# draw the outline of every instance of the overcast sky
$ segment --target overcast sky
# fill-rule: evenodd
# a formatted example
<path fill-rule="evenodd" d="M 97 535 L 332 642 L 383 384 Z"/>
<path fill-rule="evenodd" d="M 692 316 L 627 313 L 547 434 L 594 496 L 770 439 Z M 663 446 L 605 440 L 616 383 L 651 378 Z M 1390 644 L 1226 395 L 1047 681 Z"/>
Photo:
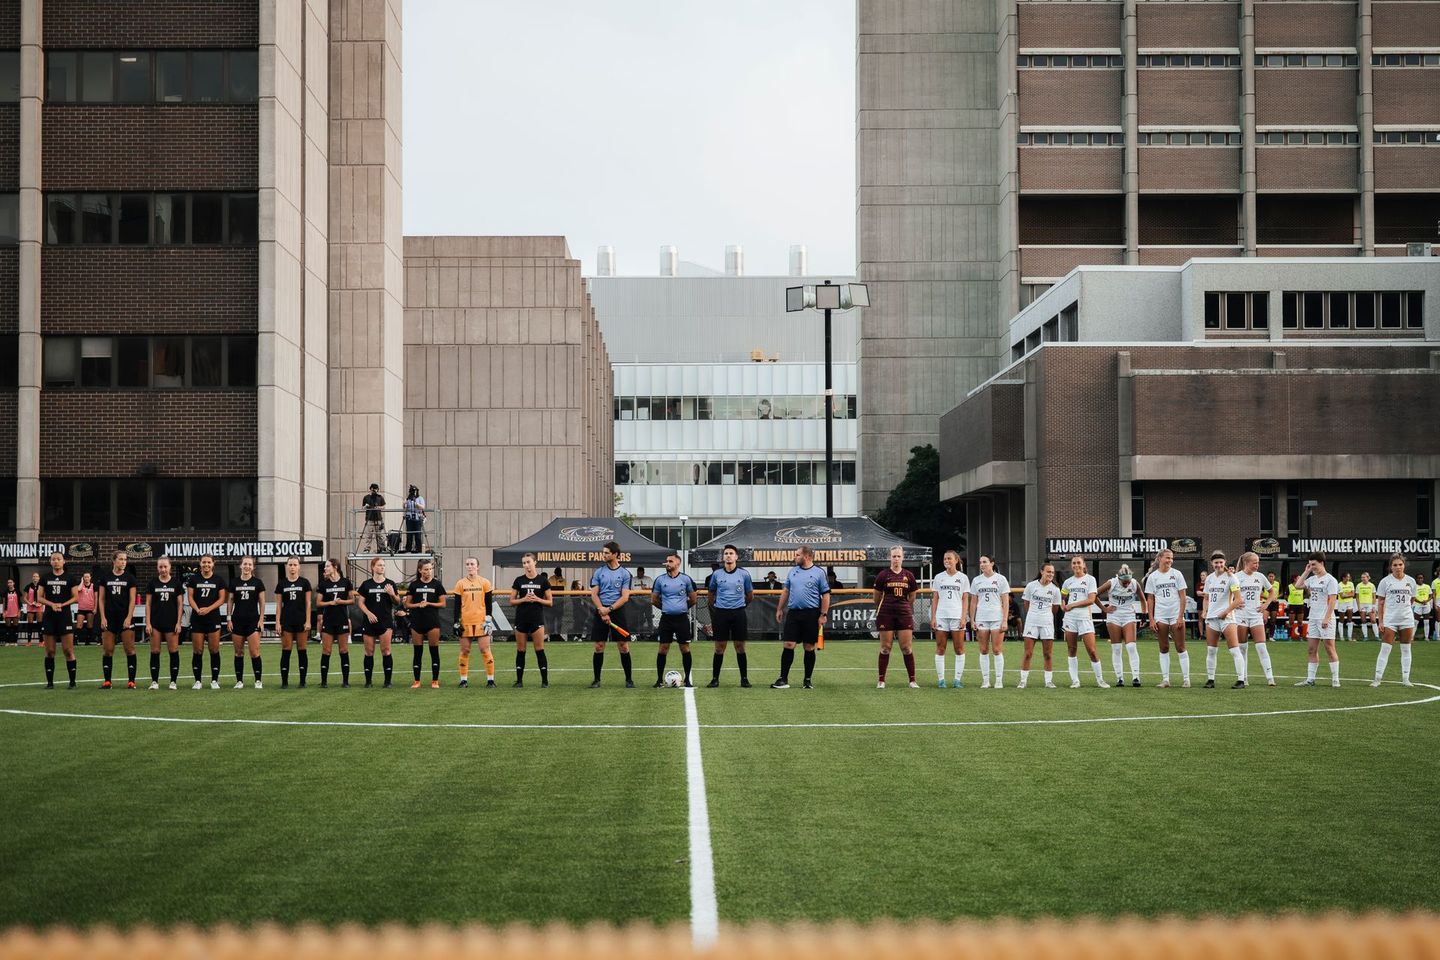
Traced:
<path fill-rule="evenodd" d="M 620 274 L 655 275 L 660 244 L 675 243 L 681 258 L 721 269 L 725 244 L 744 244 L 747 274 L 785 274 L 789 243 L 807 244 L 811 273 L 847 274 L 854 270 L 854 0 L 406 0 L 404 7 L 404 230 L 406 234 L 563 234 L 591 275 L 598 244 L 613 244 Z"/>

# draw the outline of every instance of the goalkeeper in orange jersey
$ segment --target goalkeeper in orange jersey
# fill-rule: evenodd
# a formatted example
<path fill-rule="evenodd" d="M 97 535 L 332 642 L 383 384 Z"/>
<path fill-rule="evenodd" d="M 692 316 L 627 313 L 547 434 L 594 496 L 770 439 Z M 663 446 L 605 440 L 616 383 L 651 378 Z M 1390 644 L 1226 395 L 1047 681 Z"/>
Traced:
<path fill-rule="evenodd" d="M 479 575 L 478 557 L 467 557 L 464 562 L 465 576 L 458 580 L 450 592 L 456 597 L 455 629 L 462 645 L 458 659 L 459 687 L 468 687 L 469 660 L 472 643 L 477 640 L 484 660 L 488 688 L 495 688 L 495 664 L 488 627 L 493 601 L 493 587 L 489 580 Z"/>

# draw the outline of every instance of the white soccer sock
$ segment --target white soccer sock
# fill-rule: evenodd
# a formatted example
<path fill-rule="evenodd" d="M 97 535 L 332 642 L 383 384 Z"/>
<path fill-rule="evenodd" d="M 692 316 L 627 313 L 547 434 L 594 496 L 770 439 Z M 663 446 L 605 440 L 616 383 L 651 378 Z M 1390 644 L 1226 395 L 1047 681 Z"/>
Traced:
<path fill-rule="evenodd" d="M 1030 671 L 1027 669 L 1023 669 L 1019 671 L 1020 677 L 1020 682 L 1022 685 L 1028 682 L 1028 678 Z"/>
<path fill-rule="evenodd" d="M 1097 681 L 1103 681 L 1103 676 L 1102 667 L 1099 661 L 1097 660 L 1091 662 L 1092 670 Z M 1124 682 L 1122 680 L 1116 682 Z"/>
<path fill-rule="evenodd" d="M 1243 681 L 1246 679 L 1246 659 L 1242 647 L 1237 645 L 1235 648 L 1231 648 L 1231 653 L 1235 666 L 1237 679 Z"/>
<path fill-rule="evenodd" d="M 1182 681 L 1188 682 L 1190 678 L 1190 659 L 1188 651 L 1179 652 L 1178 656 L 1182 677 Z"/>
<path fill-rule="evenodd" d="M 1079 683 L 1078 657 L 1067 657 L 1068 672 L 1072 683 Z"/>
<path fill-rule="evenodd" d="M 993 664 L 994 682 L 997 686 L 1003 683 L 1004 661 L 1004 655 L 998 653 L 993 655 Z"/>
<path fill-rule="evenodd" d="M 990 655 L 982 652 L 979 657 L 979 668 L 982 684 L 989 684 L 990 680 Z"/>
<path fill-rule="evenodd" d="M 1412 648 L 1411 644 L 1401 644 L 1401 671 L 1402 681 L 1408 681 L 1410 676 L 1412 657 Z"/>
<path fill-rule="evenodd" d="M 1140 671 L 1140 657 L 1137 642 L 1126 642 L 1124 646 L 1128 656 L 1132 681 L 1138 678 Z"/>
<path fill-rule="evenodd" d="M 1332 681 L 1338 681 L 1340 677 L 1340 664 L 1338 659 L 1329 662 L 1329 664 Z"/>
<path fill-rule="evenodd" d="M 1218 654 L 1218 646 L 1207 646 L 1206 653 L 1206 667 L 1207 679 L 1212 681 L 1215 679 Z"/>
<path fill-rule="evenodd" d="M 1318 661 L 1307 661 L 1307 680 L 1313 682 L 1316 678 L 1318 670 Z"/>
<path fill-rule="evenodd" d="M 1256 643 L 1256 652 L 1261 664 L 1265 676 L 1268 682 L 1274 680 L 1272 664 L 1267 643 Z"/>
<path fill-rule="evenodd" d="M 1048 670 L 1043 671 L 1045 684 L 1049 684 L 1053 683 L 1053 671 Z"/>
<path fill-rule="evenodd" d="M 957 682 L 962 680 L 968 653 L 961 653 L 956 655 L 955 666 L 955 672 L 954 677 Z"/>
<path fill-rule="evenodd" d="M 1374 679 L 1378 681 L 1382 680 L 1387 667 L 1392 645 L 1382 643 L 1378 653 L 1375 668 Z"/>
<path fill-rule="evenodd" d="M 1123 650 L 1122 645 L 1111 643 L 1112 663 L 1114 673 L 1118 682 L 1123 682 L 1124 676 L 1124 667 Z"/>
<path fill-rule="evenodd" d="M 937 679 L 943 681 L 945 678 L 945 654 L 937 654 L 935 657 L 935 666 L 937 675 Z"/>
<path fill-rule="evenodd" d="M 1170 655 L 1167 651 L 1159 654 L 1161 678 L 1163 682 L 1168 682 L 1170 678 Z"/>

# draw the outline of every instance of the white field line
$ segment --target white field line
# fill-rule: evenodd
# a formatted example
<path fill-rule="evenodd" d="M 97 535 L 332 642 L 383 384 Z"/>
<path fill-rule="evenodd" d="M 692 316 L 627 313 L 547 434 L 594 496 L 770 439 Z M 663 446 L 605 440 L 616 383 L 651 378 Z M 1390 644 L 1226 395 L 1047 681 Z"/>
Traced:
<path fill-rule="evenodd" d="M 697 951 L 712 948 L 718 936 L 718 910 L 707 798 L 701 751 L 700 730 L 694 688 L 686 688 L 684 692 L 686 743 L 686 756 L 689 826 L 691 913 L 692 941 Z"/>

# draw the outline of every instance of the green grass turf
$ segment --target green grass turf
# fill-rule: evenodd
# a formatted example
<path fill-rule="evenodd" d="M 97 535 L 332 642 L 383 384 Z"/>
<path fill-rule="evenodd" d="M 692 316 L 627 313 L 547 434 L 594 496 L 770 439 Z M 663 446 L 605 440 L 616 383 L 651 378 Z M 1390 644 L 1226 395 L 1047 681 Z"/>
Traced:
<path fill-rule="evenodd" d="M 1063 725 L 758 728 L 726 725 L 1073 719 L 1291 710 L 1421 700 L 1437 690 L 1369 687 L 1377 643 L 1341 644 L 1343 688 L 1322 687 L 1230 690 L 1231 661 L 1221 652 L 1218 691 L 1203 690 L 1204 648 L 1192 650 L 1196 689 L 1097 690 L 1084 670 L 1085 689 L 979 691 L 974 644 L 965 690 L 935 690 L 931 644 L 916 643 L 922 690 L 906 690 L 898 654 L 885 692 L 873 689 L 874 643 L 832 643 L 823 653 L 815 691 L 770 692 L 779 646 L 752 645 L 752 690 L 738 690 L 732 652 L 721 690 L 697 690 L 721 921 L 1182 913 L 1440 907 L 1437 726 L 1440 703 L 1346 712 Z M 187 724 L 0 714 L 9 823 L 0 834 L 0 924 L 414 921 L 685 921 L 689 908 L 683 701 L 678 691 L 653 691 L 653 645 L 637 645 L 637 690 L 624 690 L 612 650 L 604 690 L 589 691 L 589 646 L 552 644 L 552 688 L 522 690 L 509 690 L 511 652 L 499 648 L 501 690 L 456 690 L 448 668 L 441 691 L 409 691 L 409 650 L 397 650 L 397 690 L 279 690 L 277 647 L 266 644 L 267 689 L 232 691 L 230 652 L 224 651 L 221 692 L 188 690 L 189 651 L 183 651 L 181 692 L 0 687 L 0 709 L 175 718 L 374 722 L 661 725 L 659 729 L 555 730 Z M 0 649 L 0 684 L 32 683 L 44 675 L 38 649 Z M 1440 644 L 1416 643 L 1415 680 L 1440 684 Z M 1272 644 L 1279 674 L 1303 673 L 1302 646 Z M 81 648 L 81 679 L 99 675 L 99 651 Z M 710 653 L 697 643 L 697 678 L 708 680 Z M 1020 647 L 1007 644 L 1008 683 L 1015 683 Z M 1154 682 L 1155 648 L 1144 646 L 1142 670 Z M 1386 678 L 1399 680 L 1398 650 Z"/>

